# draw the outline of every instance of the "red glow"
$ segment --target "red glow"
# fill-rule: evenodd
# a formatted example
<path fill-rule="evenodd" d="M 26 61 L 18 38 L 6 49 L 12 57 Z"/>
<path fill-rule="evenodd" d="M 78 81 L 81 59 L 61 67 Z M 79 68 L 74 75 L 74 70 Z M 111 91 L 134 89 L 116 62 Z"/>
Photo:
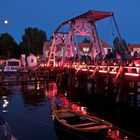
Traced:
<path fill-rule="evenodd" d="M 81 113 L 85 115 L 87 114 L 87 107 L 81 107 Z"/>
<path fill-rule="evenodd" d="M 130 76 L 134 76 L 138 77 L 140 75 L 136 73 L 126 73 L 124 74 Z"/>
<path fill-rule="evenodd" d="M 75 112 L 80 112 L 80 106 L 78 106 L 78 105 L 73 103 L 71 106 L 72 110 L 77 111 Z"/>

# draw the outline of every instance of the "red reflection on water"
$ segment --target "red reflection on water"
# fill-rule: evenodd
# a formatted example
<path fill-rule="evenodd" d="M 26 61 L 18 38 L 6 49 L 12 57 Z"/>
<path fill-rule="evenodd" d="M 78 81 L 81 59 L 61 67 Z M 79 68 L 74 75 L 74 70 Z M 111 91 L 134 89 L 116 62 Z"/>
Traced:
<path fill-rule="evenodd" d="M 46 92 L 47 96 L 50 98 L 55 97 L 57 93 L 57 86 L 55 82 L 51 82 L 50 84 L 49 82 L 48 88 L 48 92 Z"/>

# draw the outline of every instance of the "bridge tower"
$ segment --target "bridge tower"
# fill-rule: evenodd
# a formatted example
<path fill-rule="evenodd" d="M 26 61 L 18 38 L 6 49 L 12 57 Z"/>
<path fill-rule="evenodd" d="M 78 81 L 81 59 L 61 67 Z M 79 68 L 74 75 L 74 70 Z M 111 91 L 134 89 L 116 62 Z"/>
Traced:
<path fill-rule="evenodd" d="M 102 46 L 102 44 L 98 35 L 96 27 L 96 22 L 105 18 L 113 16 L 113 13 L 111 12 L 96 11 L 90 10 L 90 11 L 75 17 L 62 23 L 55 31 L 52 36 L 52 39 L 50 51 L 48 59 L 48 66 L 56 66 L 56 62 L 61 61 L 62 64 L 64 60 L 73 60 L 77 57 L 79 57 L 82 55 L 78 46 L 77 39 L 78 36 L 87 37 L 91 39 L 92 40 L 91 53 L 91 54 L 93 58 L 100 52 L 104 55 L 104 50 Z"/>

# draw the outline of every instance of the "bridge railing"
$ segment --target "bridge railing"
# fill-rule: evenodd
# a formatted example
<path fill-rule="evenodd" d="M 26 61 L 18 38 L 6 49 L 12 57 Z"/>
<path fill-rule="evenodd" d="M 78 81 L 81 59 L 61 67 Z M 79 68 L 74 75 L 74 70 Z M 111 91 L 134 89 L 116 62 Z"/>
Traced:
<path fill-rule="evenodd" d="M 116 81 L 120 76 L 120 75 L 124 74 L 122 75 L 128 76 L 139 77 L 140 75 L 140 60 L 138 59 L 134 59 L 130 61 L 128 60 L 120 60 L 114 59 L 116 60 L 112 59 L 114 60 L 107 61 L 107 64 L 105 61 L 107 60 L 102 60 L 102 63 L 96 63 L 92 62 L 87 64 L 87 63 L 82 61 L 70 62 L 67 63 L 66 61 L 63 66 L 63 67 L 72 68 L 73 68 L 77 71 L 76 72 L 82 71 L 89 72 L 89 78 L 93 78 L 94 76 L 97 72 L 99 73 L 103 73 L 112 75 L 114 77 L 114 81 Z M 127 63 L 130 62 L 132 63 Z"/>

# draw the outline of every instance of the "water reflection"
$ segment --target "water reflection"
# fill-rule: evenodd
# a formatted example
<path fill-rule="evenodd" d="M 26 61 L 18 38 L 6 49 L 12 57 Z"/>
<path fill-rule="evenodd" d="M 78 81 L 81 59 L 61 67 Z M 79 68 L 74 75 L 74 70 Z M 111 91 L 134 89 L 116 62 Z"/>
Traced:
<path fill-rule="evenodd" d="M 48 92 L 48 94 L 47 95 L 49 96 L 47 97 L 52 99 L 53 97 L 54 99 L 57 94 L 57 84 L 54 82 L 49 82 L 48 85 L 48 90 L 47 88 Z"/>
<path fill-rule="evenodd" d="M 7 110 L 9 102 L 7 96 L 2 96 L 3 102 L 2 108 L 3 108 L 2 112 L 8 112 L 8 108 Z"/>
<path fill-rule="evenodd" d="M 55 127 L 55 131 L 59 139 L 60 140 L 106 140 L 102 137 L 104 136 L 101 136 L 89 135 L 85 134 L 75 133 L 71 131 L 67 130 L 63 128 L 64 129 L 60 128 L 60 127 L 59 125 L 56 129 Z"/>
<path fill-rule="evenodd" d="M 9 95 L 5 94 L 1 95 L 0 102 L 0 108 L 1 112 L 6 119 L 9 123 L 13 132 L 14 135 L 20 140 L 37 140 L 41 139 L 41 140 L 45 139 L 50 140 L 58 140 L 58 139 L 54 131 L 53 122 L 52 124 L 51 116 L 50 103 L 48 99 L 48 96 L 46 96 L 47 85 L 42 86 L 41 82 L 36 84 L 36 85 L 30 84 L 32 85 L 20 85 L 20 87 L 16 88 L 16 86 L 11 87 L 6 87 L 10 93 Z M 1 111 L 5 109 L 6 111 L 6 109 L 9 111 L 4 113 Z"/>
<path fill-rule="evenodd" d="M 47 99 L 47 97 L 46 97 L 44 88 L 40 88 L 40 84 L 38 83 L 36 86 L 32 85 L 28 85 L 28 87 L 22 87 L 22 96 L 23 100 L 26 105 L 34 106 L 38 106 L 43 105 L 43 101 L 44 103 Z"/>
<path fill-rule="evenodd" d="M 111 100 L 108 98 L 101 97 L 103 96 L 99 94 L 86 94 L 85 92 L 83 96 L 82 94 L 84 93 L 80 92 L 76 93 L 75 92 L 69 93 L 68 94 L 66 90 L 58 90 L 57 95 L 54 94 L 55 100 L 56 101 L 55 103 L 59 104 L 59 108 L 57 106 L 57 109 L 66 108 L 69 108 L 75 111 L 85 114 L 93 115 L 106 120 L 118 126 L 119 127 L 114 126 L 113 129 L 106 134 L 108 136 L 101 138 L 93 138 L 97 140 L 97 139 L 101 140 L 102 139 L 113 139 L 117 140 L 129 138 L 127 139 L 132 140 L 137 139 L 134 135 L 130 135 L 132 134 L 128 132 L 130 131 L 134 131 L 134 132 L 139 134 L 139 130 L 134 126 L 136 122 L 138 127 L 140 122 L 139 120 L 138 122 L 138 116 L 140 116 L 140 112 L 138 110 L 135 112 L 134 108 L 130 108 L 128 105 L 120 104 L 121 105 L 116 104 Z M 63 140 L 63 139 L 67 138 L 68 139 L 72 139 L 73 137 L 78 140 L 78 139 L 82 140 L 83 139 L 87 139 L 87 137 L 80 137 L 74 136 L 78 134 L 72 134 L 68 131 L 67 133 L 58 126 L 58 129 L 56 126 L 56 132 L 59 138 Z M 121 131 L 123 130 L 119 128 L 122 128 L 127 131 Z M 134 114 L 137 114 L 137 116 L 136 118 Z M 76 91 L 79 89 L 75 90 Z M 131 111 L 131 116 L 130 114 Z M 137 121 L 134 120 L 136 119 Z M 134 137 L 136 138 L 131 138 Z M 133 117 L 133 121 L 132 119 Z M 129 121 L 129 125 L 128 124 Z"/>
<path fill-rule="evenodd" d="M 11 94 L 10 88 L 9 90 L 7 87 L 4 87 L 0 86 L 0 96 L 7 96 Z"/>
<path fill-rule="evenodd" d="M 78 140 L 89 139 L 85 136 L 82 136 L 76 133 L 73 133 L 68 130 L 62 129 L 58 126 L 53 124 L 51 117 L 51 110 L 50 106 L 52 106 L 52 100 L 54 105 L 58 104 L 60 108 L 69 108 L 84 114 L 94 115 L 104 119 L 126 130 L 140 134 L 140 130 L 136 128 L 140 127 L 140 120 L 139 122 L 140 114 L 139 108 L 134 109 L 124 105 L 119 105 L 112 103 L 111 99 L 104 98 L 99 94 L 87 94 L 83 91 L 77 87 L 73 91 L 72 93 L 68 92 L 67 88 L 63 89 L 60 84 L 59 86 L 54 82 L 50 82 L 45 85 L 38 83 L 35 85 L 24 85 L 8 87 L 4 87 L 1 91 L 0 96 L 1 96 L 0 101 L 0 110 L 6 110 L 5 116 L 10 123 L 13 128 L 14 134 L 18 139 L 23 140 L 27 139 L 34 140 L 42 139 L 53 140 L 72 140 L 70 139 Z M 30 107 L 32 107 L 37 110 L 31 110 Z M 114 132 L 118 134 L 118 131 L 110 131 Z M 100 139 L 98 138 L 94 138 L 94 140 Z M 12 111 L 14 107 L 15 111 Z M 45 122 L 44 123 L 39 122 Z"/>

